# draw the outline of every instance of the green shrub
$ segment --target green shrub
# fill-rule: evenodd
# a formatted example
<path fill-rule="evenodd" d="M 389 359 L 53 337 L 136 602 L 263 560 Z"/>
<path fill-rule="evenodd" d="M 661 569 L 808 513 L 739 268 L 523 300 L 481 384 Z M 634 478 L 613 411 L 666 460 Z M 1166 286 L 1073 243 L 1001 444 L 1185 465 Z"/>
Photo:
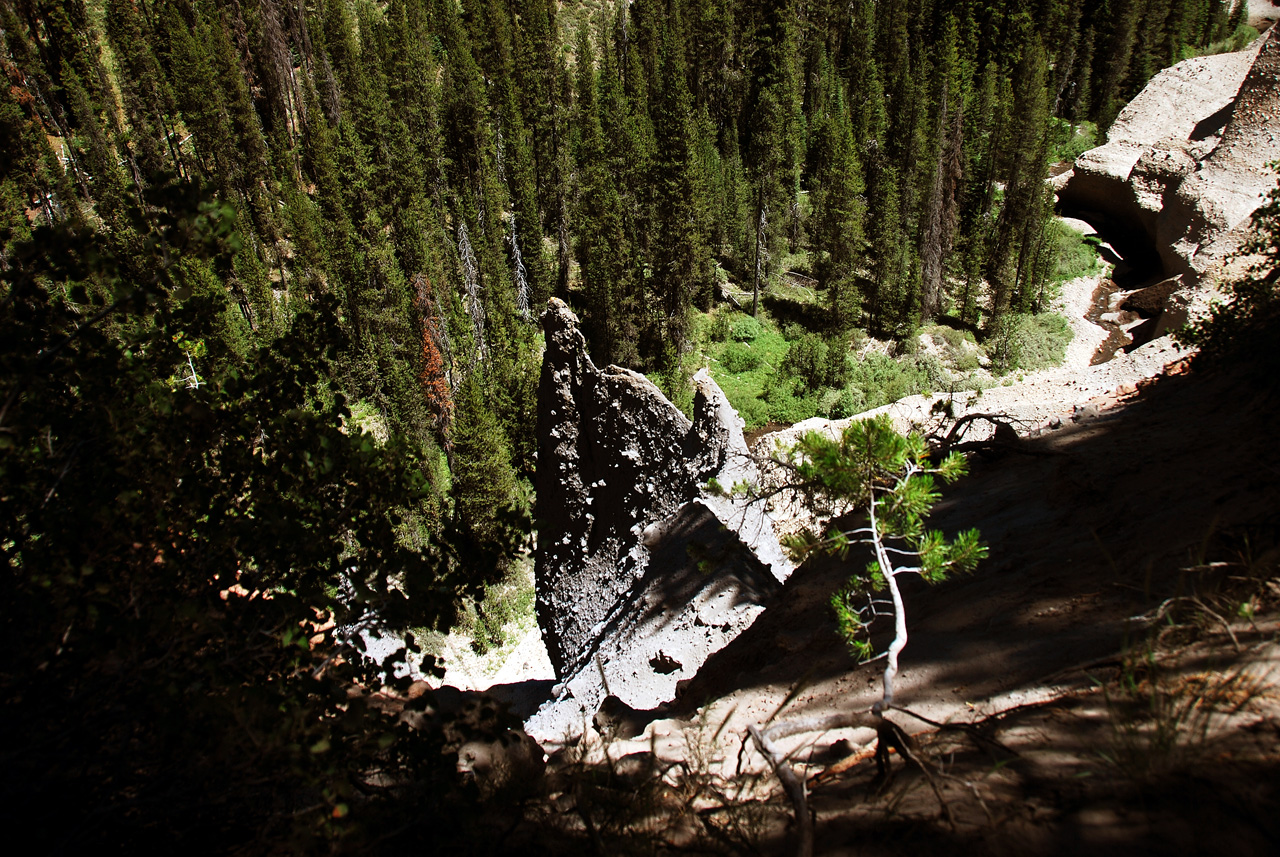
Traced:
<path fill-rule="evenodd" d="M 760 323 L 753 317 L 748 315 L 743 315 L 731 322 L 729 328 L 729 334 L 732 339 L 739 342 L 748 342 L 753 341 L 761 334 L 762 330 Z"/>
<path fill-rule="evenodd" d="M 824 387 L 840 387 L 847 381 L 849 368 L 845 345 L 842 339 L 824 340 L 816 334 L 809 333 L 804 335 L 792 343 L 780 367 L 784 373 L 799 380 L 805 393 L 815 392 Z"/>
<path fill-rule="evenodd" d="M 828 360 L 828 346 L 821 338 L 814 334 L 806 334 L 792 343 L 782 363 L 781 369 L 786 374 L 799 380 L 804 392 L 813 391 L 824 385 L 826 367 Z"/>
<path fill-rule="evenodd" d="M 1064 358 L 1067 344 L 1072 340 L 1074 334 L 1065 318 L 1057 313 L 1042 313 L 1037 315 L 1027 314 L 1012 314 L 1001 320 L 996 330 L 994 359 L 997 370 L 1003 373 L 1016 370 L 1035 371 L 1060 364 Z"/>
<path fill-rule="evenodd" d="M 867 410 L 866 405 L 866 399 L 861 390 L 846 386 L 839 394 L 835 402 L 830 408 L 829 415 L 830 419 L 845 419 Z"/>
<path fill-rule="evenodd" d="M 960 347 L 953 349 L 949 349 L 948 354 L 953 370 L 959 373 L 967 373 L 975 371 L 981 366 L 978 350 Z"/>
<path fill-rule="evenodd" d="M 928 331 L 932 336 L 943 339 L 949 349 L 962 349 L 966 339 L 964 331 L 954 328 L 938 325 Z"/>
<path fill-rule="evenodd" d="M 731 342 L 723 350 L 721 356 L 721 364 L 726 371 L 735 374 L 752 371 L 759 367 L 761 360 L 760 353 L 746 345 L 738 342 Z"/>
<path fill-rule="evenodd" d="M 1098 250 L 1098 239 L 1093 236 L 1085 236 L 1057 220 L 1052 220 L 1049 227 L 1056 243 L 1056 258 L 1051 280 L 1056 283 L 1066 282 L 1075 278 L 1092 274 L 1098 270 L 1101 260 Z"/>
<path fill-rule="evenodd" d="M 532 622 L 534 615 L 534 602 L 535 594 L 532 576 L 527 569 L 516 564 L 500 582 L 484 585 L 482 598 L 478 602 L 469 598 L 462 602 L 455 628 L 456 632 L 471 638 L 471 649 L 482 655 L 491 650 L 515 642 L 520 632 Z"/>
<path fill-rule="evenodd" d="M 797 393 L 795 379 L 782 378 L 767 384 L 764 393 L 764 398 L 768 405 L 769 421 L 784 424 L 793 424 L 819 415 L 823 413 L 820 409 L 821 393 Z"/>
<path fill-rule="evenodd" d="M 682 413 L 691 418 L 693 417 L 694 390 L 691 380 L 697 368 L 692 354 L 685 354 L 675 361 L 666 369 L 653 373 L 649 376 L 664 394 Z"/>
<path fill-rule="evenodd" d="M 924 331 L 937 340 L 943 340 L 946 359 L 954 371 L 961 373 L 971 372 L 980 367 L 978 349 L 966 346 L 974 341 L 973 335 L 967 331 L 940 325 L 936 325 Z"/>
<path fill-rule="evenodd" d="M 893 343 L 893 354 L 898 357 L 910 357 L 920 352 L 922 345 L 919 334 L 920 330 L 913 326 L 905 331 L 904 334 Z"/>
<path fill-rule="evenodd" d="M 1050 157 L 1051 162 L 1073 162 L 1082 154 L 1098 145 L 1096 124 L 1087 121 L 1074 125 L 1062 119 L 1055 118 L 1051 120 L 1050 139 L 1051 152 Z"/>
<path fill-rule="evenodd" d="M 723 342 L 729 338 L 732 310 L 727 307 L 721 307 L 712 316 L 707 332 L 710 340 L 716 342 Z"/>
<path fill-rule="evenodd" d="M 842 407 L 857 408 L 853 413 L 876 408 L 907 396 L 947 388 L 949 384 L 949 376 L 939 359 L 932 354 L 922 353 L 906 358 L 895 359 L 879 353 L 872 353 L 852 366 L 849 385 L 850 397 Z"/>

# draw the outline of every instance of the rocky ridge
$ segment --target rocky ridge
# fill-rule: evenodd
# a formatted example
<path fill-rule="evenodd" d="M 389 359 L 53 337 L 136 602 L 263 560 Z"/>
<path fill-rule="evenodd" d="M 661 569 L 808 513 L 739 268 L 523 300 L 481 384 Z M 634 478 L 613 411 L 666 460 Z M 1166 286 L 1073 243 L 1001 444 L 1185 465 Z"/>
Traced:
<path fill-rule="evenodd" d="M 591 361 L 576 317 L 563 302 L 553 298 L 543 316 L 546 345 L 539 392 L 538 547 L 535 571 L 538 622 L 559 683 L 552 699 L 528 723 L 534 737 L 561 737 L 581 724 L 611 692 L 638 709 L 673 700 L 677 684 L 750 623 L 791 570 L 763 506 L 732 500 L 706 488 L 712 480 L 726 487 L 755 477 L 738 416 L 705 370 L 695 377 L 694 420 L 687 418 L 645 376 L 614 365 L 600 370 Z"/>
<path fill-rule="evenodd" d="M 772 523 L 759 509 L 733 504 L 702 489 L 712 477 L 726 487 L 754 475 L 741 435 L 741 423 L 710 377 L 700 372 L 695 419 L 687 420 L 645 377 L 618 367 L 596 368 L 589 359 L 576 319 L 564 304 L 553 300 L 544 318 L 548 341 L 540 397 L 538 614 L 558 681 L 552 698 L 528 723 L 529 732 L 545 742 L 585 730 L 591 715 L 609 694 L 640 710 L 666 703 L 709 656 L 751 625 L 790 568 L 776 546 L 774 523 L 789 531 L 798 524 L 779 503 Z M 1239 53 L 1188 61 L 1161 74 L 1118 119 L 1108 145 L 1084 155 L 1062 189 L 1065 199 L 1103 227 L 1121 255 L 1142 255 L 1124 242 L 1126 225 L 1149 251 L 1169 229 L 1175 204 L 1193 213 L 1183 218 L 1183 275 L 1162 280 L 1158 275 L 1109 301 L 1125 329 L 1147 324 L 1144 339 L 1106 363 L 1091 365 L 1107 333 L 1085 318 L 1097 297 L 1098 277 L 1067 283 L 1059 307 L 1076 332 L 1064 365 L 986 391 L 909 398 L 883 408 L 902 429 L 941 424 L 974 413 L 998 414 L 1025 436 L 1047 434 L 1107 418 L 1107 409 L 1183 355 L 1164 335 L 1202 288 L 1195 268 L 1220 255 L 1252 211 L 1238 190 L 1274 180 L 1259 168 L 1250 176 L 1247 156 L 1270 150 L 1249 142 L 1275 135 L 1277 46 L 1270 37 Z M 842 424 L 813 420 L 762 440 L 764 453 L 810 429 L 838 431 Z M 974 421 L 964 440 L 992 438 L 994 423 Z M 1196 167 L 1228 185 L 1221 193 L 1192 179 Z M 952 415 L 943 418 L 934 407 L 945 403 Z M 702 568 L 724 569 L 711 581 Z"/>

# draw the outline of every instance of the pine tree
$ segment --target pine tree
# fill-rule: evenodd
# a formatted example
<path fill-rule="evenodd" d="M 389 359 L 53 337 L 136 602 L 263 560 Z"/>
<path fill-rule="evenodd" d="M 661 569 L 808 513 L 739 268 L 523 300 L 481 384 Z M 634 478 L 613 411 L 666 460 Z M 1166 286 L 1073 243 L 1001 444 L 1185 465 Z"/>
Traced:
<path fill-rule="evenodd" d="M 480 546 L 506 541 L 504 513 L 516 504 L 516 478 L 510 463 L 510 450 L 498 420 L 488 401 L 488 384 L 484 371 L 469 373 L 456 391 L 451 459 L 452 482 L 451 491 L 457 516 L 465 529 Z"/>
<path fill-rule="evenodd" d="M 695 302 L 707 306 L 711 287 L 711 265 L 706 239 L 706 214 L 705 191 L 694 148 L 698 134 L 691 115 L 690 97 L 685 81 L 682 55 L 671 31 L 663 31 L 658 72 L 652 91 L 654 100 L 651 105 L 657 149 L 654 171 L 656 240 L 652 258 L 651 290 L 662 313 L 657 329 L 651 331 L 651 355 L 660 355 L 663 342 L 675 352 L 663 359 L 666 364 L 691 348 L 691 312 Z"/>
<path fill-rule="evenodd" d="M 1138 32 L 1137 28 L 1141 4 L 1140 0 L 1118 0 L 1113 20 L 1109 22 L 1110 35 L 1100 56 L 1103 70 L 1093 100 L 1095 115 L 1100 130 L 1107 128 L 1114 120 L 1124 103 L 1126 94 L 1124 84 L 1129 74 Z"/>
<path fill-rule="evenodd" d="M 943 281 L 957 220 L 957 201 L 959 184 L 962 179 L 963 119 L 964 95 L 959 72 L 958 33 L 954 19 L 949 19 L 935 71 L 938 89 L 930 150 L 932 164 L 932 176 L 926 197 L 921 241 L 922 279 L 921 313 L 922 321 L 928 321 L 941 311 L 943 299 Z"/>
<path fill-rule="evenodd" d="M 838 82 L 827 109 L 810 137 L 813 166 L 813 184 L 811 192 L 814 210 L 812 231 L 814 248 L 820 256 L 816 268 L 820 284 L 826 289 L 834 325 L 843 331 L 858 323 L 861 310 L 857 276 L 862 250 L 865 207 L 862 197 L 864 190 L 861 167 L 854 142 L 852 126 L 842 87 Z"/>
<path fill-rule="evenodd" d="M 1010 127 L 1002 137 L 1002 144 L 1008 148 L 1004 200 L 988 262 L 988 279 L 992 285 L 992 322 L 997 321 L 1008 310 L 1027 311 L 1034 291 L 1027 289 L 1028 264 L 1034 256 L 1033 249 L 1046 214 L 1043 206 L 1048 124 L 1048 107 L 1045 83 L 1047 61 L 1037 39 L 1023 53 L 1023 57 L 1015 73 L 1013 115 L 1021 117 L 1017 128 Z"/>
<path fill-rule="evenodd" d="M 632 263 L 633 253 L 625 225 L 623 206 L 617 190 L 611 162 L 608 157 L 598 107 L 596 74 L 592 64 L 593 53 L 584 30 L 578 37 L 578 95 L 580 190 L 574 225 L 577 241 L 575 254 L 580 262 L 585 304 L 583 326 L 595 359 L 602 364 L 639 365 L 638 334 L 637 278 Z"/>
<path fill-rule="evenodd" d="M 751 93 L 747 106 L 745 161 L 754 189 L 753 221 L 756 235 L 753 257 L 752 289 L 753 293 L 752 314 L 758 314 L 760 290 L 770 271 L 769 261 L 780 256 L 786 226 L 796 196 L 801 147 L 798 141 L 800 104 L 794 65 L 796 49 L 789 0 L 774 0 L 762 10 L 763 23 L 757 34 Z"/>

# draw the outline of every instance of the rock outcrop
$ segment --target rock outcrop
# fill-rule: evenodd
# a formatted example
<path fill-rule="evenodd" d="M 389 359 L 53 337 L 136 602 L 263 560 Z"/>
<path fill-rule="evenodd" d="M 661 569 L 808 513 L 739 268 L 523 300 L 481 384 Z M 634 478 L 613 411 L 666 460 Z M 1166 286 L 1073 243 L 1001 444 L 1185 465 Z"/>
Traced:
<path fill-rule="evenodd" d="M 1280 40 L 1274 28 L 1259 39 L 1254 60 L 1237 93 L 1217 146 L 1179 182 L 1173 195 L 1166 194 L 1166 203 L 1157 224 L 1157 242 L 1167 274 L 1197 278 L 1234 251 L 1267 192 L 1276 185 L 1276 175 L 1265 166 L 1280 157 Z"/>
<path fill-rule="evenodd" d="M 739 418 L 705 370 L 695 377 L 694 420 L 687 419 L 645 376 L 613 365 L 599 370 L 589 358 L 576 316 L 555 298 L 542 317 L 547 341 L 539 389 L 537 507 L 539 539 L 535 572 L 538 621 L 559 682 L 558 697 L 530 722 L 534 735 L 555 738 L 612 693 L 635 708 L 648 708 L 674 697 L 676 682 L 691 676 L 703 661 L 748 626 L 791 569 L 762 505 L 732 500 L 705 489 L 711 479 L 726 488 L 754 476 Z"/>
<path fill-rule="evenodd" d="M 1169 277 L 1181 276 L 1185 286 L 1195 286 L 1206 271 L 1223 262 L 1237 246 L 1265 192 L 1275 185 L 1275 177 L 1264 165 L 1280 156 L 1280 40 L 1272 29 L 1242 52 L 1189 59 L 1157 74 L 1108 129 L 1108 143 L 1081 155 L 1057 195 L 1063 207 L 1102 227 L 1129 261 L 1145 255 Z"/>

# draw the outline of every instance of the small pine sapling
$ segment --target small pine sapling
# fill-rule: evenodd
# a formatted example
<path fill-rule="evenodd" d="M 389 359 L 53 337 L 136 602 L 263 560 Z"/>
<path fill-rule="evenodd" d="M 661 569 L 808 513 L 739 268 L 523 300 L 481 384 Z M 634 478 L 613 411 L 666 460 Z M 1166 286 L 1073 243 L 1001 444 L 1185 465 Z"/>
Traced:
<path fill-rule="evenodd" d="M 876 712 L 891 708 L 899 655 L 909 639 L 899 577 L 914 574 L 933 584 L 955 573 L 970 572 L 987 553 L 976 530 L 967 530 L 948 541 L 940 531 L 926 529 L 925 521 L 940 495 L 935 486 L 938 478 L 950 484 L 966 472 L 965 459 L 958 453 L 949 454 L 936 466 L 930 464 L 926 444 L 919 435 L 898 435 L 887 416 L 851 423 L 837 440 L 809 432 L 780 461 L 793 475 L 792 486 L 826 522 L 865 508 L 866 524 L 852 529 L 828 528 L 821 536 L 809 529 L 788 538 L 786 545 L 798 561 L 815 552 L 846 556 L 855 545 L 868 545 L 875 555 L 863 573 L 855 575 L 831 598 L 839 629 L 859 663 L 886 658 L 883 695 Z M 895 635 L 887 650 L 876 654 L 867 632 L 872 622 L 884 614 L 893 618 Z"/>
<path fill-rule="evenodd" d="M 812 855 L 813 831 L 804 788 L 775 742 L 787 736 L 850 726 L 872 726 L 878 734 L 876 757 L 882 772 L 886 771 L 889 747 L 917 764 L 937 792 L 928 768 L 913 755 L 906 734 L 883 715 L 894 706 L 894 685 L 899 657 L 908 640 L 906 611 L 899 578 L 912 573 L 933 584 L 952 574 L 971 571 L 987 553 L 976 530 L 964 531 L 949 541 L 940 531 L 926 529 L 925 520 L 940 497 L 935 480 L 951 483 L 967 471 L 963 455 L 951 452 L 936 466 L 930 463 L 925 442 L 921 436 L 897 434 L 887 416 L 851 423 L 837 440 L 811 432 L 772 460 L 787 474 L 779 490 L 793 490 L 826 527 L 820 535 L 811 528 L 786 539 L 786 546 L 798 561 L 815 552 L 845 557 L 854 546 L 870 546 L 874 556 L 864 573 L 856 574 L 832 598 L 839 629 L 859 663 L 886 658 L 882 696 L 870 710 L 776 722 L 765 727 L 749 726 L 749 734 L 770 762 L 791 799 L 796 813 L 796 855 Z M 888 614 L 894 623 L 894 636 L 887 649 L 877 655 L 868 634 L 873 620 Z M 866 524 L 847 529 L 830 524 L 865 509 Z"/>

